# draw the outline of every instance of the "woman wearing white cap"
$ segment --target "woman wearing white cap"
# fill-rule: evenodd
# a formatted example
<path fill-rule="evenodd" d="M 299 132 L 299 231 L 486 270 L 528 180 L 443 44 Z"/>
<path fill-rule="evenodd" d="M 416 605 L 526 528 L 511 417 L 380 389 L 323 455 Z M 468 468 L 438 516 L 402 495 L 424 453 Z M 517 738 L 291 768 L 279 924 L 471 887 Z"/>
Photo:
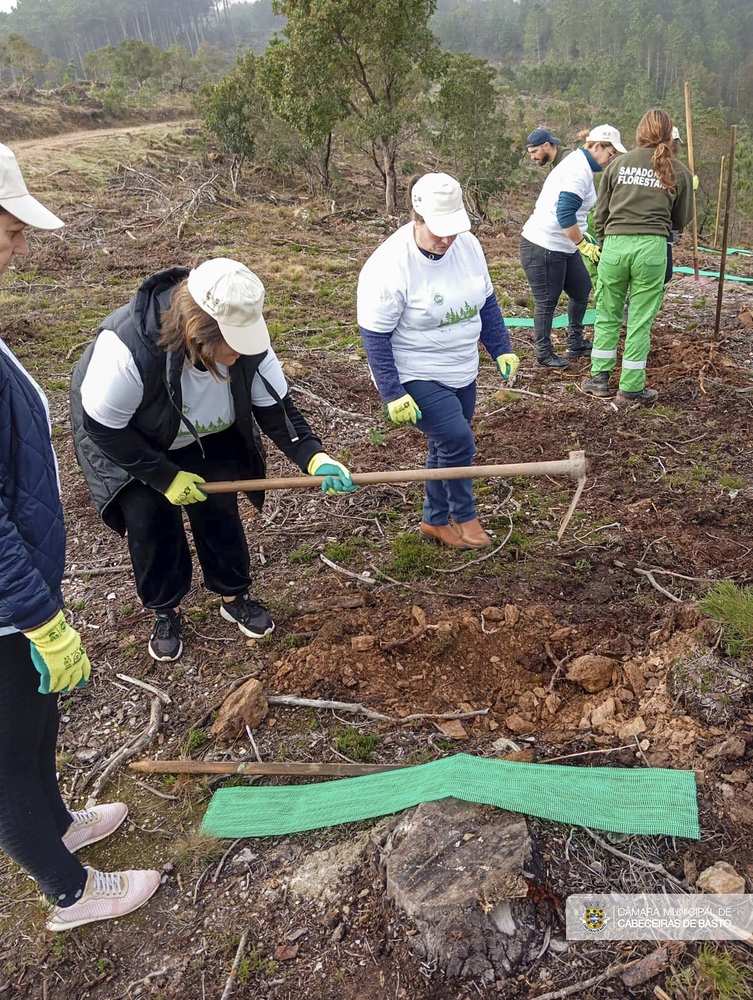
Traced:
<path fill-rule="evenodd" d="M 46 925 L 52 932 L 123 915 L 143 905 L 157 889 L 161 875 L 155 871 L 101 872 L 82 865 L 75 852 L 114 833 L 127 815 L 124 803 L 106 803 L 91 810 L 69 811 L 61 796 L 56 775 L 56 747 L 59 717 L 57 696 L 85 685 L 92 669 L 80 637 L 64 618 L 61 585 L 65 561 L 65 536 L 56 458 L 51 445 L 49 408 L 43 392 L 0 338 L 0 659 L 3 688 L 0 700 L 0 847 L 36 880 L 51 906 Z M 53 231 L 64 224 L 29 194 L 12 150 L 0 144 L 0 280 L 15 255 L 27 255 L 26 226 Z"/>
<path fill-rule="evenodd" d="M 534 209 L 521 232 L 521 262 L 532 289 L 535 301 L 534 326 L 537 366 L 561 370 L 569 368 L 569 359 L 591 355 L 591 343 L 583 337 L 583 321 L 593 283 L 581 254 L 593 265 L 598 264 L 599 248 L 587 232 L 587 216 L 596 201 L 594 174 L 601 171 L 618 152 L 625 152 L 618 129 L 603 124 L 580 135 L 586 141 L 549 173 Z M 552 319 L 562 291 L 569 296 L 568 312 L 569 322 L 566 357 L 555 355 L 551 341 Z"/>
<path fill-rule="evenodd" d="M 177 267 L 150 276 L 127 304 L 109 315 L 76 366 L 71 387 L 72 426 L 75 449 L 95 505 L 107 525 L 127 537 L 138 594 L 144 606 L 154 612 L 155 622 L 148 649 L 154 660 L 176 660 L 183 649 L 180 604 L 190 588 L 192 563 L 183 525 L 182 506 L 186 506 L 205 586 L 222 597 L 220 614 L 249 637 L 263 637 L 275 628 L 267 609 L 248 595 L 251 580 L 248 548 L 234 493 L 207 495 L 199 489 L 202 482 L 264 477 L 265 455 L 259 428 L 305 472 L 327 476 L 322 492 L 339 493 L 355 491 L 348 469 L 325 454 L 321 443 L 293 403 L 263 317 L 264 287 L 258 277 L 241 263 L 224 257 L 206 261 L 193 270 Z M 260 510 L 263 493 L 248 496 Z"/>
<path fill-rule="evenodd" d="M 412 181 L 409 191 L 414 219 L 393 233 L 369 258 L 359 276 L 357 302 L 358 322 L 373 377 L 391 419 L 397 423 L 414 423 L 429 438 L 428 469 L 470 465 L 476 450 L 470 423 L 475 407 L 479 339 L 494 359 L 504 380 L 514 375 L 520 360 L 511 350 L 510 339 L 493 288 L 483 250 L 471 231 L 459 183 L 447 174 L 432 172 Z M 427 481 L 421 533 L 456 548 L 481 548 L 492 541 L 477 518 L 471 480 Z"/>

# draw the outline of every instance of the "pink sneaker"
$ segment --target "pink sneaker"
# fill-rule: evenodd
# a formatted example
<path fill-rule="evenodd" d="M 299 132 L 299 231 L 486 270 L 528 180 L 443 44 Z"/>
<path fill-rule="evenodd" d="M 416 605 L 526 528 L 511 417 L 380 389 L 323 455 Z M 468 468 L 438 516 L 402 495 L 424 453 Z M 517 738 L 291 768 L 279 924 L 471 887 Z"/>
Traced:
<path fill-rule="evenodd" d="M 111 803 L 98 806 L 91 810 L 81 810 L 72 812 L 73 821 L 63 837 L 63 841 L 68 850 L 73 853 L 86 846 L 102 840 L 117 830 L 126 818 L 128 811 L 127 805 L 123 803 Z"/>
<path fill-rule="evenodd" d="M 106 873 L 87 867 L 88 877 L 84 891 L 80 899 L 69 908 L 54 906 L 46 925 L 47 929 L 54 932 L 63 931 L 96 921 L 117 918 L 137 910 L 149 900 L 160 884 L 160 873 L 154 870 L 111 872 Z"/>

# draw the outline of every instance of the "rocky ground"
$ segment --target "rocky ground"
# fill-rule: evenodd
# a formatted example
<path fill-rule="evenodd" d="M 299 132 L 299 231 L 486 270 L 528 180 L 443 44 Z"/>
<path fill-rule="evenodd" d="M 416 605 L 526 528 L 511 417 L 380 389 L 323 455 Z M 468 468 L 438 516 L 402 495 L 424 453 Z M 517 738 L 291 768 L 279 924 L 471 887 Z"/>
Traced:
<path fill-rule="evenodd" d="M 0 998 L 220 998 L 242 939 L 236 997 L 391 998 L 541 997 L 651 953 L 650 943 L 565 943 L 562 916 L 566 896 L 579 891 L 659 891 L 693 887 L 703 870 L 724 861 L 753 889 L 753 716 L 749 665 L 725 652 L 722 633 L 695 603 L 720 579 L 752 582 L 753 285 L 726 283 L 720 342 L 710 345 L 717 285 L 673 282 L 654 332 L 648 383 L 661 392 L 654 410 L 624 409 L 582 395 L 583 361 L 564 375 L 535 370 L 530 329 L 512 331 L 523 364 L 514 391 L 502 391 L 490 359 L 482 359 L 475 429 L 479 463 L 558 459 L 583 448 L 591 464 L 586 488 L 561 543 L 555 537 L 574 490 L 567 479 L 497 479 L 477 485 L 480 517 L 497 534 L 493 554 L 452 554 L 418 540 L 421 490 L 407 485 L 366 488 L 343 500 L 306 492 L 270 493 L 262 515 L 241 501 L 258 582 L 254 595 L 273 610 L 278 629 L 268 641 L 247 641 L 219 619 L 217 598 L 202 588 L 199 570 L 185 605 L 188 642 L 180 663 L 158 666 L 145 653 L 151 617 L 139 610 L 125 544 L 98 522 L 73 454 L 66 401 L 70 371 L 102 316 L 126 300 L 146 273 L 220 253 L 242 258 L 266 281 L 268 323 L 296 399 L 332 453 L 361 471 L 421 466 L 425 450 L 420 433 L 385 424 L 354 324 L 354 284 L 362 262 L 395 225 L 380 214 L 378 189 L 353 166 L 345 167 L 334 204 L 303 196 L 294 181 L 254 174 L 235 199 L 227 191 L 224 169 L 191 125 L 68 139 L 53 165 L 42 142 L 20 152 L 30 186 L 68 221 L 64 233 L 32 237 L 32 255 L 7 275 L 0 296 L 3 336 L 50 393 L 69 539 L 65 600 L 95 663 L 91 684 L 62 701 L 59 776 L 73 806 L 85 802 L 110 756 L 149 728 L 152 695 L 132 679 L 152 684 L 170 697 L 142 756 L 207 760 L 422 763 L 456 752 L 612 767 L 673 767 L 704 771 L 699 796 L 702 840 L 605 835 L 531 818 L 505 818 L 515 904 L 527 913 L 528 949 L 511 973 L 489 982 L 488 968 L 456 965 L 443 976 L 428 947 L 424 917 L 398 889 L 389 854 L 405 843 L 405 818 L 232 843 L 208 841 L 197 830 L 214 789 L 254 779 L 114 773 L 101 797 L 127 800 L 131 822 L 118 836 L 89 850 L 85 861 L 103 868 L 154 866 L 164 870 L 164 886 L 145 908 L 128 919 L 52 938 L 32 886 L 11 863 L 0 861 Z M 252 732 L 227 741 L 211 735 L 214 712 L 242 678 L 256 678 L 266 693 L 358 703 L 396 718 L 389 723 L 327 710 L 273 706 Z M 575 995 L 649 998 L 657 984 L 671 997 L 722 996 L 707 953 L 693 946 L 658 960 L 656 977 L 636 983 L 616 975 Z M 517 259 L 518 204 L 479 231 L 505 315 L 531 316 L 529 291 Z M 482 808 L 457 820 L 474 843 L 485 823 L 500 837 L 500 820 Z M 750 951 L 732 943 L 714 955 L 749 975 Z M 485 712 L 457 721 L 400 722 L 409 713 Z M 753 258 L 730 257 L 730 271 L 751 276 Z M 270 446 L 270 474 L 295 472 Z M 455 807 L 446 803 L 433 827 L 442 830 Z M 716 269 L 719 256 L 703 255 L 702 267 Z"/>

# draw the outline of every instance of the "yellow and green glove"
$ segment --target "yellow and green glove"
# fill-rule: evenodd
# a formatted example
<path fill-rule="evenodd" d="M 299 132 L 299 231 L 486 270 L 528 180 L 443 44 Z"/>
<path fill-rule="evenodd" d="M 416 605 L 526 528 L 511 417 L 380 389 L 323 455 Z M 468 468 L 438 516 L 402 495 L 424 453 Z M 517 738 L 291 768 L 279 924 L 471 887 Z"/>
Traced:
<path fill-rule="evenodd" d="M 583 256 L 589 259 L 594 265 L 598 265 L 601 254 L 601 250 L 598 243 L 595 238 L 588 233 L 585 233 L 581 242 L 577 244 L 577 248 Z"/>
<path fill-rule="evenodd" d="M 208 496 L 199 489 L 197 484 L 206 482 L 201 476 L 188 472 L 180 471 L 167 488 L 164 494 L 173 505 L 184 505 L 206 500 Z"/>
<path fill-rule="evenodd" d="M 61 609 L 50 621 L 43 625 L 23 632 L 31 643 L 31 659 L 40 676 L 38 691 L 43 694 L 68 692 L 77 687 L 83 687 L 90 677 L 91 665 L 78 632 L 68 624 Z"/>
<path fill-rule="evenodd" d="M 495 361 L 502 377 L 506 381 L 510 379 L 515 375 L 520 363 L 519 357 L 514 353 L 507 353 L 496 357 Z"/>
<path fill-rule="evenodd" d="M 321 475 L 326 477 L 321 486 L 322 493 L 330 494 L 352 493 L 358 488 L 352 480 L 350 471 L 342 464 L 332 459 L 324 451 L 314 455 L 308 465 L 307 470 L 310 475 Z"/>
<path fill-rule="evenodd" d="M 694 174 L 693 177 L 693 190 L 695 193 L 698 189 L 699 185 L 699 180 L 698 176 Z"/>
<path fill-rule="evenodd" d="M 408 423 L 415 424 L 422 418 L 422 414 L 411 394 L 405 394 L 397 399 L 387 403 L 386 408 L 389 419 L 394 423 L 398 425 Z"/>

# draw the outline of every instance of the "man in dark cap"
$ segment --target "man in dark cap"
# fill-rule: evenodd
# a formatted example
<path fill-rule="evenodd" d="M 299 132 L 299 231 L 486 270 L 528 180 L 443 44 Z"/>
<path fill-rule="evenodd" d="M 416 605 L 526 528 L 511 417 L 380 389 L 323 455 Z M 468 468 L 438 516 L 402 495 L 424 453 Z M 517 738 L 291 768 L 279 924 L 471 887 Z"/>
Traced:
<path fill-rule="evenodd" d="M 561 146 L 561 140 L 553 136 L 549 130 L 543 127 L 538 127 L 531 132 L 526 141 L 526 148 L 532 163 L 540 167 L 549 166 L 551 170 L 558 165 L 572 151 Z"/>

